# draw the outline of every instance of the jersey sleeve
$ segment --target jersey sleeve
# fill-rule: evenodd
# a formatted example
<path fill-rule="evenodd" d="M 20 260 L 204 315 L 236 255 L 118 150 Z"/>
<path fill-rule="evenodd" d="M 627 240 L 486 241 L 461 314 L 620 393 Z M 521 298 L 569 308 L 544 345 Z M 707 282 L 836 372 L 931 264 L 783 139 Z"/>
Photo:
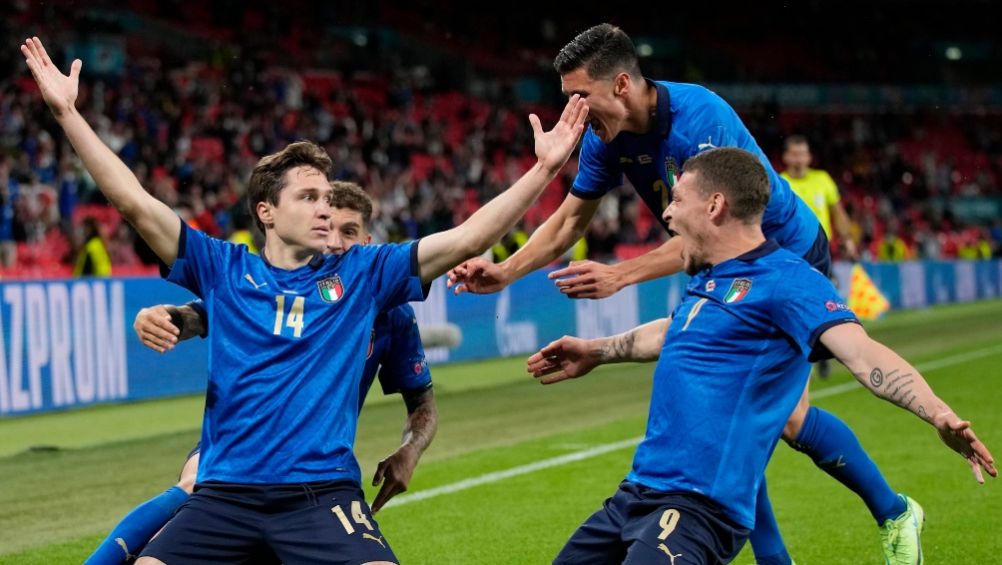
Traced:
<path fill-rule="evenodd" d="M 807 359 L 812 362 L 832 358 L 831 354 L 819 340 L 820 335 L 832 327 L 845 323 L 859 323 L 855 315 L 843 301 L 830 281 L 818 271 L 812 268 L 806 263 L 801 263 L 782 275 L 782 283 L 777 286 L 772 303 L 772 319 L 779 329 L 795 343 Z"/>
<path fill-rule="evenodd" d="M 178 245 L 178 255 L 173 265 L 162 270 L 163 277 L 168 281 L 188 289 L 198 297 L 204 298 L 210 289 L 214 287 L 219 276 L 224 272 L 231 250 L 227 247 L 233 245 L 213 238 L 189 226 L 179 219 L 181 229 Z"/>
<path fill-rule="evenodd" d="M 570 192 L 575 196 L 583 199 L 592 200 L 600 198 L 613 189 L 622 184 L 622 175 L 618 168 L 618 164 L 609 163 L 609 154 L 607 146 L 589 128 L 583 137 L 581 148 L 579 153 L 578 172 Z"/>
<path fill-rule="evenodd" d="M 370 268 L 370 283 L 373 289 L 373 296 L 379 310 L 387 310 L 410 301 L 424 301 L 428 290 L 422 285 L 419 274 L 417 251 L 420 240 L 402 244 L 383 244 L 371 246 L 355 246 L 372 252 Z"/>
<path fill-rule="evenodd" d="M 708 90 L 701 103 L 693 105 L 691 113 L 686 121 L 686 126 L 685 136 L 688 141 L 688 146 L 683 148 L 683 161 L 701 152 L 720 147 L 737 147 L 749 150 L 753 150 L 745 142 L 745 138 L 750 136 L 737 114 L 723 99 Z M 757 155 L 762 159 L 765 155 Z M 762 153 L 759 149 L 756 153 Z"/>
<path fill-rule="evenodd" d="M 413 309 L 408 305 L 403 305 L 390 312 L 390 344 L 380 361 L 380 368 L 378 376 L 384 395 L 404 391 L 422 391 L 431 386 L 431 377 Z"/>

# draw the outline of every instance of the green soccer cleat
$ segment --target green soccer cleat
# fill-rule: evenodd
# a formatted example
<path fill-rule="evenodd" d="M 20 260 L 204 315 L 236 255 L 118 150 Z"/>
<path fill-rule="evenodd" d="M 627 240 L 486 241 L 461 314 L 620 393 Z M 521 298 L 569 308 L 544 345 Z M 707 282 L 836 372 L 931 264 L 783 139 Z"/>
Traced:
<path fill-rule="evenodd" d="M 904 495 L 900 495 L 906 503 L 906 511 L 894 519 L 888 519 L 880 528 L 881 539 L 885 556 L 885 565 L 920 565 L 924 562 L 921 546 L 921 534 L 924 524 L 924 512 L 921 506 L 914 500 Z"/>

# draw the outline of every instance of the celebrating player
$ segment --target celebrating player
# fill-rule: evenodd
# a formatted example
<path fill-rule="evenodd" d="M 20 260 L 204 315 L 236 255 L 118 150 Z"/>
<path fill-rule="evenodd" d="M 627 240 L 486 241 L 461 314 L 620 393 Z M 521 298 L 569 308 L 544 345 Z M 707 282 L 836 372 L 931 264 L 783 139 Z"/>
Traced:
<path fill-rule="evenodd" d="M 945 444 L 966 458 L 980 483 L 983 470 L 997 476 L 992 456 L 966 423 L 935 395 L 918 371 L 888 348 L 870 338 L 824 276 L 800 258 L 764 237 L 760 223 L 770 193 L 768 177 L 757 156 L 737 148 L 720 148 L 689 158 L 663 218 L 682 238 L 682 263 L 692 278 L 681 304 L 665 319 L 652 322 L 617 336 L 592 340 L 563 337 L 529 358 L 529 371 L 545 384 L 582 376 L 601 363 L 657 360 L 646 434 L 636 451 L 631 472 L 612 497 L 573 534 L 554 563 L 696 564 L 729 562 L 736 556 L 756 521 L 755 501 L 769 457 L 810 373 L 810 360 L 833 356 L 843 362 L 864 386 L 878 396 L 908 410 L 935 427 Z M 917 504 L 910 518 L 920 524 L 924 515 Z"/>
<path fill-rule="evenodd" d="M 553 130 L 544 132 L 537 116 L 531 115 L 537 163 L 518 181 L 455 228 L 407 244 L 355 246 L 340 256 L 324 256 L 331 216 L 330 156 L 310 142 L 297 142 L 259 161 L 248 180 L 248 202 L 266 238 L 260 257 L 244 247 L 216 240 L 186 226 L 170 208 L 147 193 L 133 174 L 98 137 L 75 108 L 81 62 L 73 61 L 68 77 L 55 67 L 38 38 L 31 38 L 20 48 L 47 104 L 101 190 L 169 268 L 166 278 L 191 290 L 204 301 L 214 328 L 209 334 L 209 377 L 198 474 L 200 486 L 140 557 L 138 564 L 216 561 L 239 562 L 272 551 L 283 563 L 393 563 L 397 561 L 371 514 L 359 488 L 360 472 L 352 450 L 358 414 L 358 391 L 371 329 L 378 313 L 424 296 L 427 284 L 457 263 L 483 252 L 513 226 L 563 166 L 578 141 L 588 109 L 582 97 L 573 96 Z"/>
<path fill-rule="evenodd" d="M 374 514 L 394 496 L 406 491 L 418 461 L 431 442 L 437 429 L 437 416 L 431 379 L 413 308 L 407 303 L 377 315 L 372 331 L 359 389 L 359 411 L 377 375 L 384 394 L 400 393 L 408 411 L 400 447 L 378 463 L 372 485 L 382 485 L 371 507 Z M 156 532 L 162 528 L 193 491 L 195 483 L 200 450 L 197 444 L 184 462 L 177 485 L 135 508 L 112 531 L 87 561 L 86 565 L 108 565 L 126 563 L 129 557 L 139 553 Z M 162 305 L 140 310 L 133 326 L 143 344 L 161 353 L 171 350 L 180 341 L 196 336 L 205 337 L 208 327 L 203 301 L 195 301 L 183 306 Z M 340 255 L 356 244 L 363 245 L 371 243 L 368 227 L 372 212 L 372 199 L 355 183 L 334 181 L 331 200 L 333 209 L 328 250 Z"/>
<path fill-rule="evenodd" d="M 633 42 L 621 29 L 603 23 L 581 33 L 561 50 L 554 62 L 566 94 L 588 99 L 590 125 L 582 141 L 577 178 L 559 209 L 538 228 L 525 246 L 504 262 L 496 265 L 480 259 L 470 260 L 450 271 L 450 282 L 458 292 L 494 293 L 527 273 L 553 262 L 581 236 L 597 210 L 601 196 L 620 185 L 624 174 L 667 231 L 668 227 L 662 216 L 671 199 L 677 173 L 687 160 L 712 147 L 740 147 L 756 155 L 767 171 L 771 193 L 761 221 L 765 235 L 824 273 L 830 272 L 831 259 L 826 236 L 808 207 L 794 194 L 772 166 L 734 110 L 717 95 L 698 85 L 648 80 L 642 76 Z M 887 557 L 914 564 L 917 549 L 886 543 L 888 539 L 914 539 L 916 535 L 898 530 L 909 527 L 907 503 L 888 484 L 847 425 L 829 412 L 809 406 L 807 386 L 783 433 L 783 439 L 812 458 L 815 464 L 861 496 L 881 529 Z M 673 237 L 656 250 L 634 259 L 609 266 L 589 261 L 576 263 L 551 275 L 562 292 L 573 298 L 598 298 L 614 294 L 623 286 L 682 271 L 683 237 Z M 750 539 L 760 565 L 785 565 L 791 563 L 764 488 L 760 490 L 758 524 Z"/>

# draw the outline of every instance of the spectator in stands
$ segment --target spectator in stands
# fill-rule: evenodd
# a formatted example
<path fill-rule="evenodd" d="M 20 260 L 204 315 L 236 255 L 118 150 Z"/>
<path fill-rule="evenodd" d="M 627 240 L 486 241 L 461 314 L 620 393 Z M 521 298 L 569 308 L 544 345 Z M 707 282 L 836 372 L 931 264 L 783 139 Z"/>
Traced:
<path fill-rule="evenodd" d="M 8 268 L 14 266 L 17 260 L 17 246 L 14 238 L 16 202 L 17 198 L 17 184 L 10 173 L 9 159 L 0 159 L 0 267 Z"/>

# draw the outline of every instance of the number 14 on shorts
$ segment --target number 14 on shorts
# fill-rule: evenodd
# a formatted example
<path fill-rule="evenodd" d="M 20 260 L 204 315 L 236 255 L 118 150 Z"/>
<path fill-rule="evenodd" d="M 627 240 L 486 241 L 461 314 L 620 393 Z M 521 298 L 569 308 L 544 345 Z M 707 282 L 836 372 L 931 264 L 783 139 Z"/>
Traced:
<path fill-rule="evenodd" d="M 351 502 L 351 516 L 355 523 L 360 526 L 364 526 L 369 531 L 375 530 L 362 508 L 360 501 L 356 500 Z M 340 505 L 336 505 L 331 508 L 332 513 L 336 516 L 344 528 L 347 534 L 353 534 L 356 529 Z"/>

